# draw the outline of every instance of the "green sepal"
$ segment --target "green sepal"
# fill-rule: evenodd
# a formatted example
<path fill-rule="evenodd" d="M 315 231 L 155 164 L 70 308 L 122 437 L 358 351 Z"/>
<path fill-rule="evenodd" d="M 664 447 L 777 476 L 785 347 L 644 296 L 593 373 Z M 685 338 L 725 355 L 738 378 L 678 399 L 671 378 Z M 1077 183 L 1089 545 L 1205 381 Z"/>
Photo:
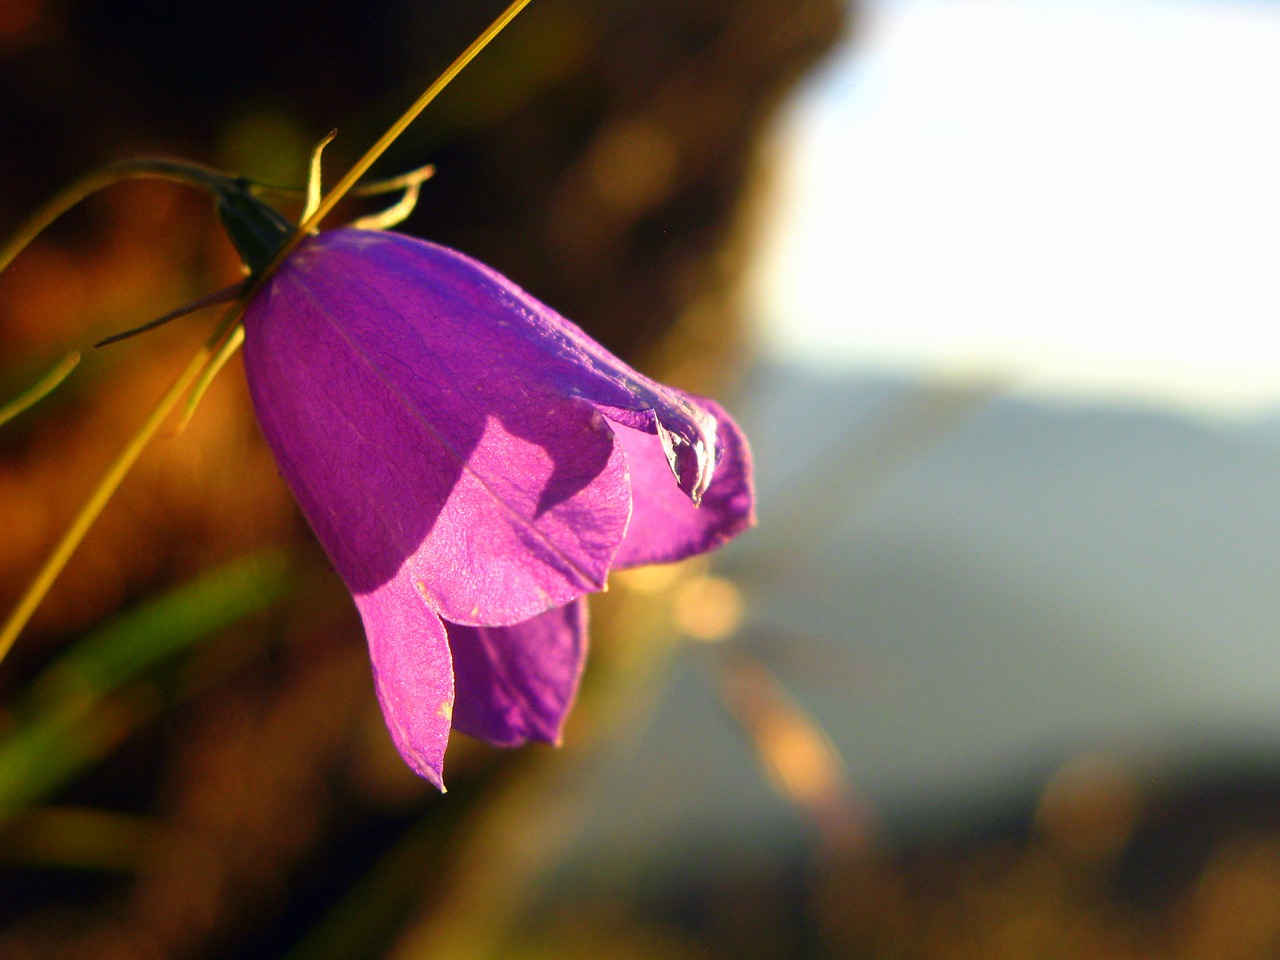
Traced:
<path fill-rule="evenodd" d="M 217 212 L 232 242 L 250 271 L 256 273 L 268 265 L 294 231 L 294 225 L 270 206 L 250 193 L 248 179 L 238 178 L 226 180 L 217 191 Z"/>

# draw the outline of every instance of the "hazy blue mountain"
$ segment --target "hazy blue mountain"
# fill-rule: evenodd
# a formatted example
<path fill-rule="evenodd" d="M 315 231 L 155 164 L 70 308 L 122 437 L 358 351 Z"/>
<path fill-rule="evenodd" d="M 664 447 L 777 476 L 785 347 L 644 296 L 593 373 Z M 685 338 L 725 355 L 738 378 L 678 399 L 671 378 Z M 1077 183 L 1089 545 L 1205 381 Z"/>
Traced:
<path fill-rule="evenodd" d="M 749 590 L 751 615 L 740 641 L 769 666 L 833 737 L 857 786 L 890 826 L 967 816 L 990 800 L 1028 788 L 1081 750 L 1104 749 L 1158 772 L 1225 748 L 1252 753 L 1265 765 L 1280 743 L 1280 418 L 1233 424 L 1147 409 L 1040 403 L 976 389 L 930 388 L 877 376 L 818 376 L 789 366 L 757 370 L 734 406 L 753 441 L 758 465 L 760 527 L 725 551 L 718 566 Z M 794 834 L 796 817 L 762 780 L 742 736 L 711 693 L 715 651 L 693 648 L 683 654 L 647 731 L 610 761 L 597 819 L 583 843 L 594 849 L 646 849 L 716 836 L 770 843 Z"/>

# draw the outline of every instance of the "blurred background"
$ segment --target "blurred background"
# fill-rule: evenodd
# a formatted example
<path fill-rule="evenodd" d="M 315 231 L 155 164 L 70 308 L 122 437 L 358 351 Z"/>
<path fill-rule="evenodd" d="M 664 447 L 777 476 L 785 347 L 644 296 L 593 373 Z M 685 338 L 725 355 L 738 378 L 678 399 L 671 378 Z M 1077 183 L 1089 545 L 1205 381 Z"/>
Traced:
<path fill-rule="evenodd" d="M 379 163 L 379 174 L 437 165 L 406 231 L 458 247 L 499 269 L 658 379 L 722 398 L 747 429 L 756 452 L 760 526 L 710 559 L 618 575 L 592 608 L 592 658 L 562 747 L 500 751 L 455 734 L 444 797 L 411 775 L 393 751 L 375 703 L 358 617 L 278 477 L 233 362 L 180 436 L 162 436 L 144 456 L 0 671 L 0 958 L 974 957 L 1258 958 L 1280 955 L 1280 497 L 1280 369 L 1277 365 L 1280 148 L 1270 101 L 1280 84 L 1280 6 L 1239 0 L 799 0 L 535 1 Z M 246 12 L 218 1 L 1 0 L 0 22 L 0 229 L 5 235 L 58 188 L 108 160 L 145 153 L 176 154 L 277 184 L 301 184 L 310 145 L 336 126 L 326 163 L 334 180 L 502 7 L 485 2 L 289 0 Z M 203 197 L 164 183 L 113 186 L 59 222 L 0 276 L 0 401 L 16 395 L 72 346 L 87 358 L 62 389 L 0 430 L 0 605 L 10 607 L 101 471 L 210 329 L 200 316 L 97 352 L 91 343 L 235 280 L 238 264 Z"/>

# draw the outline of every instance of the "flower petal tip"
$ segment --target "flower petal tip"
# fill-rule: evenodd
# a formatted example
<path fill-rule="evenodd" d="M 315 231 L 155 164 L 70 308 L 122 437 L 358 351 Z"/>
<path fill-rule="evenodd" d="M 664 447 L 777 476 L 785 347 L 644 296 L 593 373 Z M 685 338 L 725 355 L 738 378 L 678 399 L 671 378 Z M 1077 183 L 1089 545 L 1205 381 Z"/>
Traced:
<path fill-rule="evenodd" d="M 442 794 L 448 792 L 444 782 L 442 765 L 438 767 L 411 763 L 406 756 L 405 758 L 413 772 L 428 782 Z"/>
<path fill-rule="evenodd" d="M 586 604 L 580 599 L 564 607 L 555 608 L 525 622 L 509 627 L 472 627 L 448 624 L 457 692 L 453 722 L 456 729 L 500 747 L 514 747 L 533 741 L 560 743 L 564 722 L 575 696 L 586 653 Z"/>
<path fill-rule="evenodd" d="M 661 417 L 655 416 L 655 423 L 660 442 L 668 464 L 678 486 L 692 501 L 695 506 L 701 505 L 702 499 L 714 479 L 716 460 L 712 453 L 717 447 L 717 424 L 715 418 L 689 404 L 690 410 L 697 415 L 690 418 L 690 424 L 695 430 L 692 438 L 668 428 Z"/>

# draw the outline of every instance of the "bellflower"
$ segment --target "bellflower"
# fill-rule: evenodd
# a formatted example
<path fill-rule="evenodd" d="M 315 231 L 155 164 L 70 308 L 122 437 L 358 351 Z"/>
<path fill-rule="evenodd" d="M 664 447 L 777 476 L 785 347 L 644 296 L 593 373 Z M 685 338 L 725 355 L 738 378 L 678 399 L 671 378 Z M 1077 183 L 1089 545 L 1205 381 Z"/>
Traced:
<path fill-rule="evenodd" d="M 284 477 L 355 601 L 365 628 L 379 700 L 396 747 L 416 772 L 442 787 L 442 761 L 451 727 L 503 746 L 534 740 L 556 741 L 576 689 L 586 649 L 585 594 L 603 589 L 610 569 L 678 560 L 724 543 L 753 522 L 750 456 L 744 436 L 717 404 L 661 385 L 632 370 L 572 324 L 495 272 L 456 251 L 398 234 L 345 228 L 311 237 L 292 253 L 246 307 L 244 361 L 255 410 Z"/>

